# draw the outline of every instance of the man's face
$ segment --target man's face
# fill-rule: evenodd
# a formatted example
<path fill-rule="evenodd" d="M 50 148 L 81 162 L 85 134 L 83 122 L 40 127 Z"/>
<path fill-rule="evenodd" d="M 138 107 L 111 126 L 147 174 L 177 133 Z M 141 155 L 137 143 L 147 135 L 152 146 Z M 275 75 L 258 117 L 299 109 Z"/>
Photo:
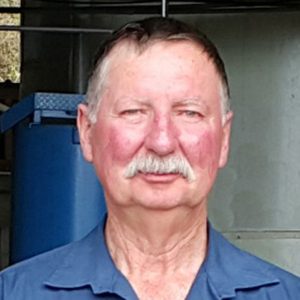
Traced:
<path fill-rule="evenodd" d="M 112 205 L 137 205 L 153 209 L 167 209 L 186 205 L 192 207 L 204 202 L 215 180 L 218 169 L 226 164 L 228 151 L 231 120 L 232 115 L 228 113 L 223 124 L 220 101 L 221 82 L 213 64 L 199 47 L 190 42 L 159 42 L 152 45 L 142 53 L 138 53 L 131 48 L 124 45 L 110 53 L 111 61 L 97 117 L 97 122 L 92 124 L 87 120 L 86 107 L 80 105 L 78 121 L 83 151 L 86 159 L 93 163 L 105 191 L 108 208 Z M 160 158 L 176 156 L 183 157 L 189 162 L 196 176 L 191 182 L 181 174 L 160 174 L 139 172 L 131 178 L 126 178 L 125 171 L 132 160 L 143 155 L 153 155 Z"/>

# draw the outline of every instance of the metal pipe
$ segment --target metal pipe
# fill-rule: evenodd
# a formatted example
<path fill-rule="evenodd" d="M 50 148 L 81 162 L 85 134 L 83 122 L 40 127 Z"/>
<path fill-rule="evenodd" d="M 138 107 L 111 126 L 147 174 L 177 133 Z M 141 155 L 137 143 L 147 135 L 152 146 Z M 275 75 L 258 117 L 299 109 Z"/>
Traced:
<path fill-rule="evenodd" d="M 168 1 L 166 0 L 162 0 L 162 17 L 167 17 L 168 15 Z"/>
<path fill-rule="evenodd" d="M 28 31 L 35 32 L 47 32 L 68 33 L 97 33 L 110 34 L 114 31 L 112 29 L 108 29 L 88 28 L 82 28 L 62 27 L 45 27 L 25 26 L 18 26 L 4 25 L 0 25 L 0 30 L 5 31 L 17 31 L 24 32 Z"/>
<path fill-rule="evenodd" d="M 288 11 L 300 10 L 300 1 L 284 2 L 265 1 L 264 3 L 260 2 L 234 2 L 230 1 L 218 2 L 211 2 L 209 3 L 205 1 L 197 2 L 194 1 L 180 2 L 169 1 L 168 8 L 169 13 L 174 14 L 189 14 L 220 13 L 263 12 L 272 12 L 277 11 L 281 12 Z M 20 8 L 10 7 L 0 7 L 0 13 L 28 13 L 33 14 L 56 13 L 58 10 L 60 13 L 69 14 L 73 13 L 80 14 L 138 14 L 145 14 L 149 15 L 154 14 L 161 14 L 162 6 L 161 1 L 159 2 L 149 2 L 149 4 L 141 3 L 133 4 L 115 5 L 115 3 L 103 5 L 85 6 L 81 5 L 72 7 L 62 6 L 56 7 L 52 6 L 46 7 L 24 7 Z"/>
<path fill-rule="evenodd" d="M 272 0 L 256 1 L 236 1 L 230 0 L 222 1 L 219 0 L 215 1 L 168 1 L 168 5 L 169 10 L 181 11 L 181 10 L 186 13 L 198 13 L 217 10 L 215 11 L 242 11 L 277 10 L 298 9 L 300 5 L 300 0 L 296 0 L 276 1 Z M 120 14 L 135 10 L 146 13 L 152 13 L 161 7 L 168 7 L 162 3 L 166 3 L 167 1 L 163 0 L 161 1 L 125 2 L 104 3 L 98 2 L 100 3 L 93 2 L 93 5 L 83 4 L 72 6 L 61 5 L 61 6 L 19 7 L 6 7 L 0 6 L 0 13 L 23 13 L 28 12 L 35 13 L 59 11 L 61 12 L 80 13 L 85 13 L 96 14 L 104 12 L 105 13 L 110 10 Z"/>
<path fill-rule="evenodd" d="M 120 10 L 130 8 L 140 8 L 159 7 L 160 3 L 159 1 L 144 1 L 146 2 L 120 3 L 98 3 L 100 4 L 95 3 L 92 5 L 83 5 L 85 4 L 74 6 L 69 6 L 65 5 L 59 6 L 60 5 L 54 6 L 34 6 L 10 7 L 0 6 L 0 13 L 16 13 L 48 11 L 53 11 L 57 10 L 64 11 L 70 11 L 75 12 L 79 11 L 88 12 L 95 10 L 99 12 L 100 9 L 105 9 L 116 8 Z"/>

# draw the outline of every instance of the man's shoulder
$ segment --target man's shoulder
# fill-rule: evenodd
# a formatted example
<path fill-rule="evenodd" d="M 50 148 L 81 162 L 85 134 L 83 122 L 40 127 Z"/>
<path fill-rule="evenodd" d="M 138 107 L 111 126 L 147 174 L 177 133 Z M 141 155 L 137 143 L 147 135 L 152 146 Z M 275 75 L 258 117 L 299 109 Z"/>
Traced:
<path fill-rule="evenodd" d="M 278 278 L 281 282 L 289 282 L 294 283 L 299 285 L 300 283 L 300 277 L 288 271 L 277 265 L 247 251 L 239 248 L 234 245 L 233 245 L 237 250 L 244 258 L 249 268 L 257 270 L 258 275 L 259 274 L 269 274 L 270 276 Z"/>
<path fill-rule="evenodd" d="M 272 263 L 266 261 L 258 257 L 251 254 L 247 254 L 252 257 L 252 261 L 260 266 L 260 269 L 265 270 L 265 272 L 278 279 L 280 287 L 287 290 L 290 292 L 294 291 L 292 290 L 297 290 L 299 297 L 300 299 L 300 277 Z"/>
<path fill-rule="evenodd" d="M 0 272 L 0 277 L 2 281 L 10 282 L 16 281 L 20 282 L 21 281 L 34 283 L 38 284 L 47 278 L 62 262 L 65 256 L 69 254 L 76 245 L 75 243 L 71 243 L 64 246 L 49 251 L 17 263 Z"/>
<path fill-rule="evenodd" d="M 298 287 L 300 290 L 300 277 L 299 277 L 295 274 L 289 272 L 285 270 L 280 267 L 270 263 L 263 261 L 267 266 L 269 266 L 268 272 L 274 274 L 280 281 L 281 282 L 287 285 L 294 285 Z"/>
<path fill-rule="evenodd" d="M 274 264 L 263 259 L 244 250 L 237 248 L 238 250 L 244 258 L 245 262 L 244 268 L 248 267 L 250 272 L 252 272 L 251 276 L 255 276 L 263 278 L 270 278 L 270 282 L 268 284 L 267 280 L 263 286 L 267 287 L 268 293 L 272 297 L 274 297 L 270 299 L 282 299 L 280 300 L 289 299 L 289 300 L 296 299 L 300 299 L 300 279 L 297 275 L 293 274 L 286 270 Z"/>
<path fill-rule="evenodd" d="M 300 299 L 300 279 L 298 276 L 291 273 L 248 252 L 237 247 L 229 241 L 218 232 L 212 231 L 215 243 L 214 256 L 214 264 L 211 264 L 210 273 L 212 282 L 218 291 L 220 286 L 225 287 L 226 292 L 241 294 L 248 294 L 250 290 L 252 294 L 263 299 L 262 296 L 268 297 L 273 300 L 277 299 L 284 300 L 293 300 Z"/>
<path fill-rule="evenodd" d="M 300 279 L 297 275 L 293 274 L 274 264 L 264 260 L 243 250 L 239 250 L 244 253 L 245 257 L 247 256 L 247 264 L 252 267 L 250 268 L 256 271 L 256 275 L 253 271 L 252 276 L 255 276 L 263 278 L 270 278 L 270 281 L 262 282 L 260 287 L 258 283 L 257 290 L 258 296 L 265 296 L 275 300 L 296 300 L 300 299 Z"/>
<path fill-rule="evenodd" d="M 104 243 L 104 237 L 100 235 L 102 226 L 98 226 L 86 236 L 78 241 L 73 242 L 66 245 L 36 256 L 16 264 L 8 268 L 0 273 L 0 299 L 10 300 L 21 299 L 57 299 L 57 293 L 61 293 L 62 291 L 68 295 L 66 299 L 91 299 L 86 295 L 77 295 L 77 287 L 97 286 L 93 280 L 95 276 L 95 270 L 102 274 L 102 262 L 96 262 L 104 256 L 104 245 L 101 249 L 101 241 Z M 70 290 L 74 290 L 74 293 L 69 293 Z"/>

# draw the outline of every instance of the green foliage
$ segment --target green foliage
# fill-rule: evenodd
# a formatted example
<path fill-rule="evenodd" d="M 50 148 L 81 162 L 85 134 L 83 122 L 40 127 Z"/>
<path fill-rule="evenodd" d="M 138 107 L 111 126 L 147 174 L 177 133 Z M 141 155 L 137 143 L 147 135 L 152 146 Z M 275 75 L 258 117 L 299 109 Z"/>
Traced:
<path fill-rule="evenodd" d="M 20 82 L 20 32 L 4 31 L 0 31 L 0 82 L 10 80 L 13 82 Z M 0 16 L 0 25 L 20 25 L 20 16 L 17 14 L 6 14 L 2 13 Z M 1 6 L 20 6 L 20 0 L 1 0 L 0 3 Z"/>

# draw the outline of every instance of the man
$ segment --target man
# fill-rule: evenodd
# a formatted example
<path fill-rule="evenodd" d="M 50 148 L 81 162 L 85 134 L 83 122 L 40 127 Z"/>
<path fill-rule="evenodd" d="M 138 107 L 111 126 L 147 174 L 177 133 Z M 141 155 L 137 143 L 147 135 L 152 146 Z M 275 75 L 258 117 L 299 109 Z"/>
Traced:
<path fill-rule="evenodd" d="M 207 197 L 214 183 L 219 168 L 225 166 L 228 157 L 230 131 L 233 114 L 230 109 L 228 84 L 223 63 L 215 47 L 206 37 L 180 22 L 171 19 L 153 18 L 123 26 L 102 48 L 89 83 L 87 94 L 87 104 L 80 105 L 78 111 L 78 125 L 83 153 L 86 159 L 93 164 L 104 189 L 108 212 L 106 217 L 96 229 L 84 239 L 42 255 L 13 267 L 1 274 L 1 299 L 197 299 L 221 299 L 274 300 L 300 299 L 300 282 L 298 278 L 290 274 L 239 250 L 221 237 L 207 221 Z"/>

